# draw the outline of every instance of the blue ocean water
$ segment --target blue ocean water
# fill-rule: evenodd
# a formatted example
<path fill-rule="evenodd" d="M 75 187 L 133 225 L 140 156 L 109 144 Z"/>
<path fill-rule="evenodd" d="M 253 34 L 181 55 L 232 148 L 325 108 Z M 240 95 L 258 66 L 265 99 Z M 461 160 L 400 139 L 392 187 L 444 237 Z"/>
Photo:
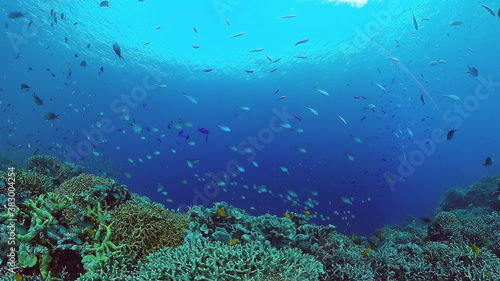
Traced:
<path fill-rule="evenodd" d="M 367 235 L 384 224 L 402 224 L 408 214 L 417 217 L 431 216 L 444 192 L 451 187 L 466 186 L 484 176 L 498 173 L 496 166 L 482 167 L 486 157 L 498 158 L 500 136 L 495 126 L 498 98 L 497 29 L 500 19 L 479 4 L 484 4 L 496 11 L 499 3 L 468 1 L 283 1 L 278 2 L 233 0 L 163 2 L 147 0 L 142 3 L 135 1 L 109 1 L 110 7 L 100 7 L 100 1 L 4 1 L 2 17 L 3 22 L 0 106 L 2 121 L 2 154 L 22 162 L 36 151 L 83 165 L 90 172 L 114 177 L 132 191 L 145 195 L 171 209 L 196 204 L 208 206 L 214 201 L 226 201 L 254 215 L 311 212 L 311 221 L 321 224 L 334 224 L 341 232 Z M 46 120 L 42 117 L 50 111 L 61 116 L 55 120 Z M 13 10 L 27 14 L 14 20 L 8 16 Z M 112 46 L 119 43 L 123 60 L 116 55 Z M 45 103 L 38 107 L 33 101 L 33 92 Z M 451 140 L 446 140 L 446 135 L 453 127 L 457 130 Z M 478 76 L 469 76 L 469 66 L 478 69 Z M 185 159 L 199 160 L 191 169 Z M 228 179 L 212 176 L 220 172 L 228 174 Z M 166 196 L 157 190 L 158 185 L 165 185 Z M 462 99 L 456 102 L 444 95 L 454 95 Z M 226 145 L 240 147 L 239 152 L 231 151 Z M 265 186 L 267 191 L 259 193 L 254 187 Z M 20 89 L 20 83 L 32 87 L 27 91 Z M 217 125 L 230 127 L 230 132 L 223 131 Z M 210 131 L 208 138 L 198 128 Z M 243 147 L 252 148 L 251 153 L 244 153 Z M 195 98 L 196 105 L 182 94 Z M 330 93 L 326 97 L 314 88 Z M 363 143 L 357 143 L 351 136 L 358 137 Z M 310 41 L 294 46 L 304 38 Z M 133 129 L 141 127 L 142 133 L 135 133 Z M 306 148 L 303 154 L 294 147 Z"/>

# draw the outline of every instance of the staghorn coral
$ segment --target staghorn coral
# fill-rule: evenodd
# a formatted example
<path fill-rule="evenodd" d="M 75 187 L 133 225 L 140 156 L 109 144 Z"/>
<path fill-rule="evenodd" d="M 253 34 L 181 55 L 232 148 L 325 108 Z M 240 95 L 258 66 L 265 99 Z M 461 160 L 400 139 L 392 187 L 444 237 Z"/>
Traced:
<path fill-rule="evenodd" d="M 64 182 L 55 192 L 57 194 L 71 196 L 74 200 L 74 202 L 80 209 L 85 210 L 87 205 L 94 206 L 99 202 L 102 202 L 111 207 L 130 199 L 130 193 L 124 185 L 119 185 L 113 180 L 90 174 L 81 174 Z"/>
<path fill-rule="evenodd" d="M 27 171 L 21 170 L 16 170 L 15 175 L 15 180 L 16 196 L 19 200 L 22 197 L 29 197 L 33 196 L 35 197 L 44 194 L 48 192 L 53 191 L 54 187 L 50 179 L 45 175 L 34 172 Z M 7 185 L 9 176 L 8 177 L 8 172 L 0 172 L 0 181 Z"/>
<path fill-rule="evenodd" d="M 112 280 L 224 280 L 228 281 L 245 280 L 317 280 L 319 275 L 323 272 L 321 263 L 315 261 L 313 257 L 302 253 L 298 250 L 287 248 L 280 250 L 274 248 L 262 249 L 255 244 L 238 245 L 232 246 L 218 242 L 186 243 L 179 247 L 174 249 L 167 247 L 147 257 L 147 262 L 139 262 L 138 267 L 132 272 L 116 270 L 116 267 L 110 266 L 111 271 L 101 271 L 80 280 L 101 280 L 106 277 Z"/>
<path fill-rule="evenodd" d="M 455 213 L 449 212 L 439 212 L 428 226 L 428 239 L 431 241 L 454 241 L 458 242 L 461 238 L 461 226 L 460 222 L 458 218 Z"/>
<path fill-rule="evenodd" d="M 184 236 L 184 232 L 188 227 L 188 221 L 186 216 L 176 212 L 164 209 L 162 205 L 156 204 L 141 204 L 129 201 L 128 203 L 121 205 L 109 212 L 112 229 L 114 234 L 111 240 L 118 244 L 123 244 L 127 245 L 126 251 L 130 252 L 133 251 L 137 253 L 140 259 L 165 247 L 179 247 L 183 242 Z"/>
<path fill-rule="evenodd" d="M 55 177 L 57 175 L 58 171 L 61 166 L 59 159 L 53 156 L 45 155 L 33 155 L 27 159 L 26 164 L 26 168 L 31 171 L 51 177 Z"/>

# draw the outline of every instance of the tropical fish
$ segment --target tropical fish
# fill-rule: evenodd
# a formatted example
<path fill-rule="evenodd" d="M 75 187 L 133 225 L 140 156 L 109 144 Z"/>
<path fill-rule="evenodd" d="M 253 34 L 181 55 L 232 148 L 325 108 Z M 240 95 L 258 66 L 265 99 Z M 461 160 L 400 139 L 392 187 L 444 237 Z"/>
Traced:
<path fill-rule="evenodd" d="M 273 94 L 273 95 L 277 94 L 280 90 L 280 88 L 278 88 Z"/>
<path fill-rule="evenodd" d="M 264 50 L 264 48 L 260 48 L 256 49 L 249 51 L 249 53 L 254 52 L 260 52 Z"/>
<path fill-rule="evenodd" d="M 460 21 L 452 21 L 449 25 L 449 27 L 456 26 L 458 26 L 462 24 L 462 22 Z"/>
<path fill-rule="evenodd" d="M 311 214 L 310 211 L 304 211 L 303 213 L 306 215 L 310 215 Z"/>
<path fill-rule="evenodd" d="M 283 216 L 289 219 L 291 218 L 290 214 L 286 213 L 283 213 Z"/>
<path fill-rule="evenodd" d="M 453 138 L 454 134 L 457 130 L 456 131 L 455 127 L 447 133 L 447 140 L 451 140 Z"/>
<path fill-rule="evenodd" d="M 410 137 L 408 138 L 411 139 L 412 139 L 414 135 L 413 134 L 413 133 L 409 127 L 407 127 L 407 131 Z"/>
<path fill-rule="evenodd" d="M 307 109 L 311 111 L 314 115 L 318 116 L 319 115 L 318 111 L 317 111 L 314 109 L 306 106 Z"/>
<path fill-rule="evenodd" d="M 325 91 L 320 89 L 314 88 L 314 90 L 319 92 L 320 93 L 325 96 L 330 96 L 330 94 L 329 93 Z"/>
<path fill-rule="evenodd" d="M 306 153 L 306 149 L 304 148 L 295 146 L 294 148 L 298 151 L 302 153 Z"/>
<path fill-rule="evenodd" d="M 308 59 L 308 56 L 293 56 L 294 58 L 303 59 Z"/>
<path fill-rule="evenodd" d="M 14 19 L 18 18 L 23 17 L 27 14 L 29 13 L 24 13 L 24 14 L 18 11 L 12 11 L 14 12 L 10 12 L 8 15 L 8 17 Z"/>
<path fill-rule="evenodd" d="M 479 250 L 477 246 L 473 244 L 470 245 L 470 246 L 472 250 L 475 254 L 479 254 Z"/>
<path fill-rule="evenodd" d="M 230 26 L 230 20 L 229 22 L 228 18 L 225 18 L 227 25 Z"/>
<path fill-rule="evenodd" d="M 20 85 L 20 89 L 25 89 L 27 92 L 30 88 L 26 83 L 25 85 L 24 83 Z"/>
<path fill-rule="evenodd" d="M 289 173 L 288 169 L 286 167 L 278 165 L 279 168 L 285 173 Z"/>
<path fill-rule="evenodd" d="M 59 119 L 58 117 L 61 115 L 57 115 L 51 112 L 49 112 L 45 114 L 44 113 L 43 118 L 46 120 L 50 120 Z"/>
<path fill-rule="evenodd" d="M 345 119 L 339 115 L 337 115 L 344 124 L 347 125 L 347 123 Z"/>
<path fill-rule="evenodd" d="M 85 62 L 87 61 L 83 61 L 80 63 L 80 67 L 81 66 L 85 68 L 89 65 Z"/>
<path fill-rule="evenodd" d="M 445 97 L 451 99 L 453 101 L 461 101 L 461 98 L 457 97 L 459 96 L 453 95 L 445 95 L 442 97 Z"/>
<path fill-rule="evenodd" d="M 372 84 L 376 85 L 377 87 L 385 93 L 387 90 L 381 85 L 373 81 L 372 80 Z"/>
<path fill-rule="evenodd" d="M 165 84 L 155 84 L 153 85 L 159 88 L 165 88 L 168 86 Z"/>
<path fill-rule="evenodd" d="M 100 7 L 108 7 L 112 5 L 108 3 L 110 2 L 108 1 L 103 1 L 100 3 Z"/>
<path fill-rule="evenodd" d="M 479 5 L 484 8 L 493 16 L 495 16 L 495 12 L 490 8 L 487 6 L 483 4 Z"/>
<path fill-rule="evenodd" d="M 113 49 L 116 54 L 117 54 L 119 58 L 123 60 L 123 57 L 121 55 L 121 50 L 119 45 L 117 44 L 119 43 L 114 43 L 113 45 Z"/>
<path fill-rule="evenodd" d="M 280 19 L 289 19 L 294 18 L 297 16 L 293 14 L 291 15 L 287 15 L 279 17 L 277 18 Z"/>
<path fill-rule="evenodd" d="M 277 100 L 281 100 L 287 97 L 285 96 L 287 95 L 284 95 L 279 97 L 278 96 Z"/>
<path fill-rule="evenodd" d="M 423 94 L 422 93 L 420 98 L 424 106 L 426 104 L 424 98 Z"/>
<path fill-rule="evenodd" d="M 346 157 L 351 161 L 354 162 L 354 155 L 349 153 L 345 153 Z"/>
<path fill-rule="evenodd" d="M 198 130 L 196 130 L 206 135 L 206 143 L 208 139 L 208 134 L 209 134 L 211 133 L 207 130 L 203 128 L 198 127 Z"/>
<path fill-rule="evenodd" d="M 373 104 L 370 104 L 366 106 L 365 105 L 364 109 L 371 109 L 374 113 L 375 111 L 373 110 L 377 107 Z"/>
<path fill-rule="evenodd" d="M 226 132 L 230 132 L 231 130 L 229 127 L 221 125 L 217 125 L 217 128 L 218 126 L 221 130 Z"/>
<path fill-rule="evenodd" d="M 477 77 L 478 75 L 478 71 L 475 67 L 471 67 L 467 65 L 467 66 L 469 70 L 467 73 L 469 73 L 469 78 L 470 76 Z"/>
<path fill-rule="evenodd" d="M 485 167 L 492 166 L 493 162 L 494 162 L 493 158 L 489 157 L 487 157 L 484 164 L 482 165 Z"/>
<path fill-rule="evenodd" d="M 247 73 L 254 73 L 254 71 L 252 70 L 243 70 Z"/>
<path fill-rule="evenodd" d="M 398 57 L 394 57 L 390 56 L 387 58 L 395 62 L 400 62 L 400 59 Z"/>
<path fill-rule="evenodd" d="M 294 45 L 296 48 L 297 45 L 306 43 L 310 40 L 308 39 L 303 39 L 301 40 L 294 44 L 296 45 Z"/>
<path fill-rule="evenodd" d="M 294 114 L 292 114 L 293 117 L 300 121 L 302 121 L 302 118 Z"/>
<path fill-rule="evenodd" d="M 194 32 L 198 34 L 197 28 L 195 27 L 193 27 Z"/>
<path fill-rule="evenodd" d="M 187 164 L 189 168 L 193 168 L 195 166 L 193 165 L 199 163 L 199 160 L 197 159 L 192 159 L 186 158 Z"/>
<path fill-rule="evenodd" d="M 143 128 L 141 124 L 135 122 L 135 119 L 133 119 L 133 123 L 128 125 L 133 126 L 133 129 L 134 133 L 138 134 L 142 134 L 143 132 Z"/>
<path fill-rule="evenodd" d="M 35 104 L 39 106 L 43 105 L 43 102 L 40 97 L 39 97 L 34 93 L 33 92 L 33 96 Z"/>
<path fill-rule="evenodd" d="M 158 26 L 154 28 L 157 30 L 161 29 L 161 26 Z"/>
<path fill-rule="evenodd" d="M 194 104 L 198 104 L 197 103 L 196 99 L 188 95 L 183 92 L 184 93 L 182 93 L 184 97 L 185 97 L 191 102 Z"/>
<path fill-rule="evenodd" d="M 371 248 L 367 248 L 366 250 L 361 253 L 361 255 L 365 255 L 369 253 L 371 250 Z"/>
<path fill-rule="evenodd" d="M 237 34 L 230 37 L 230 39 L 232 39 L 238 37 L 239 37 L 245 34 L 245 32 L 241 32 Z"/>
<path fill-rule="evenodd" d="M 218 208 L 217 211 L 221 217 L 226 217 L 226 215 L 224 211 L 220 208 Z"/>
<path fill-rule="evenodd" d="M 291 197 L 298 197 L 298 194 L 294 190 L 287 187 L 286 188 L 286 189 L 288 193 Z"/>
<path fill-rule="evenodd" d="M 352 202 L 350 198 L 342 196 L 340 196 L 340 198 L 344 203 L 352 205 Z"/>
<path fill-rule="evenodd" d="M 418 30 L 418 24 L 416 20 L 414 13 L 413 16 L 413 23 L 415 30 Z"/>
<path fill-rule="evenodd" d="M 265 55 L 267 59 L 271 62 L 273 61 L 271 57 L 270 56 L 266 54 L 267 55 Z"/>
<path fill-rule="evenodd" d="M 362 143 L 362 140 L 358 137 L 352 135 L 350 136 L 355 142 L 359 143 Z"/>
<path fill-rule="evenodd" d="M 237 106 L 237 108 L 242 110 L 244 111 L 248 111 L 251 109 L 249 107 L 245 106 Z"/>

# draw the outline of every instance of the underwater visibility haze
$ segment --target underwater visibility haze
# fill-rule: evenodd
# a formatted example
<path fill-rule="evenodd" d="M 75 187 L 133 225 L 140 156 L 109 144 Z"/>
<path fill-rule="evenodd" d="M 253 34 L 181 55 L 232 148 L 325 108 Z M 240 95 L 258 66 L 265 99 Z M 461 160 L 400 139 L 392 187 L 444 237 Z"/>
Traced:
<path fill-rule="evenodd" d="M 0 113 L 2 120 L 0 145 L 2 173 L 15 166 L 19 183 L 30 187 L 16 189 L 20 269 L 14 272 L 17 281 L 40 275 L 43 280 L 64 276 L 65 280 L 110 278 L 111 268 L 121 268 L 123 277 L 139 269 L 147 280 L 303 280 L 430 280 L 435 277 L 450 280 L 494 280 L 498 277 L 500 245 L 500 190 L 497 181 L 500 135 L 497 128 L 500 81 L 498 55 L 500 16 L 500 2 L 455 1 L 341 0 L 264 1 L 226 0 L 198 1 L 7 1 L 2 2 Z M 164 255 L 174 259 L 188 249 L 210 256 L 211 247 L 229 249 L 218 257 L 232 263 L 237 249 L 260 256 L 275 256 L 273 263 L 287 262 L 304 273 L 256 267 L 240 276 L 234 273 L 179 275 L 162 276 L 146 266 L 125 266 Z M 428 275 L 416 275 L 419 266 L 408 265 L 406 271 L 383 265 L 391 239 L 410 244 L 402 248 L 414 253 L 452 251 L 473 256 L 469 270 L 437 269 Z M 488 237 L 463 231 L 456 235 L 435 233 L 455 222 L 457 229 L 472 222 L 456 219 L 479 214 Z M 428 249 L 424 241 L 447 241 L 449 249 Z M 122 229 L 142 220 L 144 224 L 133 228 L 155 229 L 133 234 Z M 132 236 L 157 240 L 159 245 L 146 241 L 125 243 Z M 60 259 L 80 261 L 58 267 L 51 264 Z M 399 231 L 409 234 L 406 239 L 386 238 Z M 169 267 L 166 257 L 163 264 L 148 264 L 153 268 Z M 71 252 L 55 245 L 75 244 Z M 1 188 L 8 188 L 6 174 Z M 342 248 L 346 257 L 338 258 Z"/>

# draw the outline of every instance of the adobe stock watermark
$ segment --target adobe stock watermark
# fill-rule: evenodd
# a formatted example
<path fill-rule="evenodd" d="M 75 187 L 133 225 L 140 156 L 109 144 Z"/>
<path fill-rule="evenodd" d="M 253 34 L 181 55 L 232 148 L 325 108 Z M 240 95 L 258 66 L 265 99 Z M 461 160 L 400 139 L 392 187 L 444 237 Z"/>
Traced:
<path fill-rule="evenodd" d="M 10 24 L 6 31 L 6 35 L 11 45 L 13 51 L 16 55 L 20 54 L 20 46 L 24 45 L 29 43 L 31 39 L 35 38 L 39 33 L 42 28 L 50 26 L 49 22 L 53 22 L 53 18 L 48 15 L 46 10 L 42 9 L 38 9 L 35 13 L 29 13 L 22 18 L 12 19 L 8 19 L 11 20 L 7 23 L 13 23 L 16 21 L 24 21 L 20 29 L 15 31 L 12 28 L 12 24 Z M 55 6 L 59 4 L 52 1 L 44 4 Z M 48 17 L 47 21 L 43 20 Z"/>
<path fill-rule="evenodd" d="M 243 3 L 243 0 L 213 0 L 212 4 L 218 16 L 221 21 L 226 21 L 227 17 L 226 13 L 234 11 L 234 9 Z"/>
<path fill-rule="evenodd" d="M 148 92 L 157 89 L 156 84 L 162 83 L 164 77 L 168 77 L 168 73 L 161 72 L 157 66 L 154 71 L 148 70 L 149 74 L 142 79 L 142 84 L 131 89 L 130 94 L 121 94 L 120 98 L 116 98 L 110 105 L 110 108 L 113 113 L 121 114 L 119 119 L 123 119 L 130 114 L 131 109 L 137 108 L 147 98 Z M 94 152 L 94 148 L 100 145 L 104 141 L 104 136 L 115 131 L 116 127 L 110 118 L 103 118 L 98 121 L 101 126 L 97 126 L 89 131 L 84 129 L 80 132 L 87 138 L 78 141 L 75 147 L 68 145 L 66 147 L 66 162 L 71 163 L 75 163 L 83 160 L 87 156 Z"/>
<path fill-rule="evenodd" d="M 238 146 L 238 153 L 241 155 L 248 155 L 245 159 L 246 163 L 251 163 L 256 157 L 258 151 L 263 151 L 266 147 L 268 145 L 273 142 L 276 133 L 279 133 L 285 130 L 284 126 L 278 126 L 278 122 L 282 124 L 288 124 L 294 119 L 293 115 L 287 112 L 287 108 L 286 106 L 281 109 L 281 111 L 276 108 L 272 109 L 273 115 L 269 121 L 268 126 L 261 129 L 256 133 L 258 134 L 248 136 L 246 140 L 242 141 Z M 226 163 L 225 170 L 220 171 L 217 173 L 210 172 L 212 182 L 205 184 L 202 191 L 196 187 L 192 189 L 194 195 L 192 201 L 192 205 L 201 205 L 206 208 L 210 203 L 210 199 L 216 197 L 220 192 L 220 187 L 224 187 L 229 184 L 231 176 L 240 174 L 242 171 L 238 170 L 239 162 L 235 160 L 231 160 Z M 185 204 L 179 204 L 179 207 L 187 211 L 190 207 Z"/>
<path fill-rule="evenodd" d="M 479 109 L 480 103 L 488 100 L 500 85 L 500 82 L 493 81 L 491 73 L 486 80 L 482 75 L 477 77 L 480 83 L 475 89 L 473 94 L 468 96 L 459 102 L 454 102 L 452 108 L 445 111 L 444 115 L 446 123 L 451 123 L 449 127 L 445 129 L 441 128 L 436 128 L 432 130 L 430 138 L 422 140 L 415 139 L 414 143 L 418 147 L 410 153 L 407 158 L 400 156 L 398 157 L 399 163 L 397 173 L 387 171 L 384 175 L 391 191 L 394 192 L 396 183 L 402 183 L 415 172 L 416 168 L 424 164 L 427 158 L 434 154 L 438 145 L 447 141 L 447 132 L 453 128 L 458 129 L 462 126 L 464 120 L 469 118 L 475 112 Z"/>
<path fill-rule="evenodd" d="M 352 50 L 360 49 L 376 35 L 385 27 L 390 26 L 393 21 L 394 23 L 394 14 L 397 14 L 405 9 L 399 0 L 386 1 L 380 3 L 387 3 L 386 8 L 379 11 L 372 10 L 370 13 L 373 18 L 374 19 L 365 24 L 364 29 L 357 26 L 353 27 L 355 35 L 353 39 L 348 41 L 343 41 L 341 44 L 341 48 L 338 48 L 344 53 L 344 57 L 349 63 L 351 60 Z"/>

